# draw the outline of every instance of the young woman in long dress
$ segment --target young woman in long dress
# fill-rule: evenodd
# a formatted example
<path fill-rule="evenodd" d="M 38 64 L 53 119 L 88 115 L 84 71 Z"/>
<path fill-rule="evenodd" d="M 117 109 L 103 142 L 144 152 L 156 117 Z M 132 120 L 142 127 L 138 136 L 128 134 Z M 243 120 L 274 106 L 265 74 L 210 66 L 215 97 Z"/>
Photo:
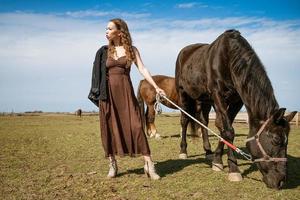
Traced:
<path fill-rule="evenodd" d="M 126 155 L 131 156 L 142 155 L 145 161 L 144 170 L 148 177 L 155 180 L 161 178 L 156 172 L 154 164 L 151 158 L 151 154 L 148 142 L 144 132 L 141 115 L 138 103 L 134 93 L 130 75 L 131 64 L 134 63 L 137 67 L 139 71 L 151 85 L 155 88 L 157 93 L 165 95 L 165 92 L 156 85 L 147 69 L 144 65 L 138 50 L 136 47 L 132 46 L 132 42 L 129 30 L 125 21 L 121 19 L 113 19 L 108 22 L 106 30 L 106 38 L 108 39 L 107 58 L 105 62 L 106 66 L 106 73 L 107 99 L 99 101 L 101 137 L 103 146 L 105 152 L 105 156 L 109 158 L 110 166 L 108 176 L 110 178 L 116 177 L 118 169 L 116 155 L 121 157 Z"/>

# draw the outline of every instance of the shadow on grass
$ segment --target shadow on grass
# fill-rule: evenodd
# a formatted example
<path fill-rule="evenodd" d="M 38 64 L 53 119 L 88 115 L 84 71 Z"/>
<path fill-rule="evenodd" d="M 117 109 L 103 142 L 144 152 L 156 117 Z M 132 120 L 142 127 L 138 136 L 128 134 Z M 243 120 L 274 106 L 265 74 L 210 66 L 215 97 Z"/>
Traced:
<path fill-rule="evenodd" d="M 137 168 L 135 169 L 125 171 L 127 172 L 118 173 L 117 176 L 118 177 L 128 174 L 141 174 L 139 175 L 144 174 L 144 169 L 142 168 Z"/>
<path fill-rule="evenodd" d="M 197 157 L 200 155 L 195 155 L 193 156 L 189 156 L 188 159 L 183 160 L 181 159 L 170 159 L 165 161 L 159 162 L 156 165 L 157 170 L 162 177 L 164 177 L 169 174 L 173 174 L 184 169 L 185 167 L 196 164 L 203 163 L 207 164 L 210 168 L 212 162 L 207 159 L 203 158 L 198 158 L 192 159 L 193 157 Z"/>
<path fill-rule="evenodd" d="M 188 166 L 201 163 L 204 163 L 211 167 L 211 161 L 207 160 L 209 159 L 201 158 L 195 158 L 201 155 L 192 155 L 188 157 L 188 159 L 171 159 L 164 161 L 155 163 L 156 171 L 160 173 L 159 174 L 161 177 L 165 177 L 166 175 L 175 173 L 182 170 L 183 169 Z M 122 176 L 126 174 L 144 174 L 144 169 L 142 168 L 137 168 L 132 170 L 128 170 L 125 172 L 120 173 L 116 176 Z M 196 159 L 191 159 L 194 158 Z"/>
<path fill-rule="evenodd" d="M 255 165 L 257 164 L 247 163 L 243 163 L 245 164 L 240 164 L 240 166 L 243 165 L 250 165 L 248 169 L 245 170 L 242 174 L 242 176 L 248 179 L 255 180 L 253 181 L 263 182 L 261 181 L 263 180 L 254 178 L 247 176 L 253 172 L 258 170 L 257 166 Z"/>
<path fill-rule="evenodd" d="M 175 138 L 179 138 L 182 136 L 179 134 L 175 134 L 168 136 L 164 136 L 167 137 Z M 201 138 L 197 135 L 195 135 L 187 134 L 187 138 L 191 137 L 192 138 Z"/>

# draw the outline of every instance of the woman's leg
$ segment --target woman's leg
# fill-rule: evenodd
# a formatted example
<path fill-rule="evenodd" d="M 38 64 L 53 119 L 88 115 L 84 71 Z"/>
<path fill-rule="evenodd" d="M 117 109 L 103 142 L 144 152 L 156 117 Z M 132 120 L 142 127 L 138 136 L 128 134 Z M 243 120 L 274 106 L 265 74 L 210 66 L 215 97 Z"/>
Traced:
<path fill-rule="evenodd" d="M 160 179 L 160 177 L 156 172 L 154 164 L 151 158 L 151 156 L 144 156 L 145 163 L 144 167 L 144 171 L 147 176 L 154 180 L 156 180 Z"/>
<path fill-rule="evenodd" d="M 116 177 L 118 169 L 117 164 L 117 162 L 114 156 L 112 154 L 110 157 L 109 155 L 109 160 L 110 162 L 109 167 L 109 171 L 107 176 L 108 178 L 112 178 Z"/>

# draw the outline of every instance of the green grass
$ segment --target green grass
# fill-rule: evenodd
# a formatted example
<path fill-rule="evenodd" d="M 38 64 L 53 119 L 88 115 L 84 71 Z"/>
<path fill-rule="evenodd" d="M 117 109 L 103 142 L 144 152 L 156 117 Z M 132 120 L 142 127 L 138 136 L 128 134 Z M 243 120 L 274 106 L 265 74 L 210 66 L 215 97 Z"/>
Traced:
<path fill-rule="evenodd" d="M 209 163 L 205 158 L 202 146 L 202 142 L 199 138 L 193 139 L 188 136 L 188 160 L 178 160 L 180 137 L 179 139 L 179 117 L 158 116 L 156 120 L 158 129 L 163 138 L 159 140 L 149 139 L 152 154 L 156 164 L 157 170 L 162 177 L 161 181 L 152 181 L 146 178 L 143 172 L 143 157 L 133 158 L 126 157 L 118 159 L 119 169 L 119 174 L 117 178 L 110 180 L 106 178 L 108 167 L 108 160 L 104 158 L 99 130 L 99 120 L 97 116 L 85 116 L 81 119 L 74 116 L 63 115 L 51 116 L 42 115 L 40 116 L 19 116 L 15 117 L 5 116 L 0 116 L 0 199 L 116 199 L 233 199 L 300 199 L 300 128 L 292 127 L 290 134 L 288 150 L 288 166 L 289 178 L 286 187 L 280 191 L 268 189 L 261 180 L 262 176 L 255 166 L 239 158 L 240 169 L 244 178 L 242 182 L 228 182 L 227 177 L 226 156 L 223 156 L 225 167 L 224 172 L 213 172 Z M 248 129 L 246 124 L 234 124 L 237 135 L 234 143 L 239 147 L 243 148 Z M 210 140 L 214 150 L 218 140 L 211 135 Z M 216 130 L 212 122 L 210 128 Z"/>

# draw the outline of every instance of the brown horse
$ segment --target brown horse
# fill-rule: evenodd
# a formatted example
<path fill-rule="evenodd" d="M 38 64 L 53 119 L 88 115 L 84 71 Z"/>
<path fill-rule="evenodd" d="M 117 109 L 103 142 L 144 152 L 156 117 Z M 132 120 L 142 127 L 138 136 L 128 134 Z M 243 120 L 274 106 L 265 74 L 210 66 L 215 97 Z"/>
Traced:
<path fill-rule="evenodd" d="M 216 120 L 215 124 L 219 130 L 222 137 L 233 144 L 234 138 L 234 130 L 232 126 L 233 120 L 244 103 L 249 116 L 249 138 L 256 135 L 257 140 L 252 140 L 246 144 L 253 158 L 258 159 L 257 164 L 258 168 L 263 176 L 263 180 L 269 188 L 282 188 L 287 176 L 287 139 L 290 128 L 289 123 L 297 112 L 293 112 L 286 116 L 284 116 L 285 109 L 280 109 L 275 97 L 272 86 L 263 65 L 249 43 L 242 37 L 238 31 L 232 30 L 228 30 L 221 35 L 211 44 L 196 44 L 190 45 L 182 49 L 179 54 L 176 63 L 176 74 L 175 78 L 176 86 L 184 110 L 193 113 L 197 101 L 214 106 L 216 113 Z M 229 148 L 227 153 L 229 172 L 229 180 L 234 181 L 238 181 L 243 180 L 237 165 L 237 160 L 233 150 Z M 213 162 L 213 169 L 223 168 L 222 159 L 224 143 L 220 141 L 215 152 Z M 181 115 L 182 134 L 181 149 L 180 153 L 186 154 L 186 127 L 189 120 L 186 115 Z M 261 133 L 257 133 L 262 126 Z"/>
<path fill-rule="evenodd" d="M 148 136 L 153 137 L 159 137 L 154 121 L 155 121 L 155 114 L 154 105 L 156 101 L 156 92 L 153 86 L 149 84 L 147 80 L 141 80 L 138 89 L 137 93 L 137 97 L 141 110 L 144 126 L 146 125 L 147 132 Z M 162 75 L 151 76 L 156 83 L 156 84 L 165 91 L 167 97 L 177 105 L 181 106 L 181 104 L 175 86 L 175 79 L 176 78 Z M 211 107 L 209 106 L 203 107 L 199 101 L 197 107 L 197 114 L 199 119 L 203 124 L 208 125 L 209 119 L 209 114 Z M 201 127 L 203 142 L 203 147 L 205 151 L 208 158 L 212 155 L 211 146 L 209 142 L 207 130 Z M 191 125 L 191 136 L 197 135 L 197 132 L 200 130 L 198 125 L 193 122 L 189 125 Z M 166 106 L 173 109 L 178 109 L 175 107 L 167 101 L 163 100 L 161 103 Z M 144 102 L 147 106 L 145 114 Z"/>
<path fill-rule="evenodd" d="M 141 113 L 143 118 L 144 125 L 146 125 L 147 132 L 148 136 L 152 137 L 156 135 L 157 135 L 157 131 L 156 127 L 154 123 L 155 119 L 155 112 L 154 105 L 156 101 L 156 93 L 155 88 L 144 79 L 140 81 L 138 88 L 137 94 L 137 98 L 141 109 Z M 168 97 L 174 102 L 179 105 L 179 101 L 175 86 L 175 80 L 174 78 L 162 75 L 155 75 L 157 76 L 152 76 L 153 79 L 159 87 L 163 89 Z M 175 109 L 177 108 L 173 106 L 173 105 L 166 101 L 162 101 L 162 104 L 170 108 Z M 147 107 L 146 109 L 146 113 L 145 114 L 144 104 L 145 103 Z"/>

